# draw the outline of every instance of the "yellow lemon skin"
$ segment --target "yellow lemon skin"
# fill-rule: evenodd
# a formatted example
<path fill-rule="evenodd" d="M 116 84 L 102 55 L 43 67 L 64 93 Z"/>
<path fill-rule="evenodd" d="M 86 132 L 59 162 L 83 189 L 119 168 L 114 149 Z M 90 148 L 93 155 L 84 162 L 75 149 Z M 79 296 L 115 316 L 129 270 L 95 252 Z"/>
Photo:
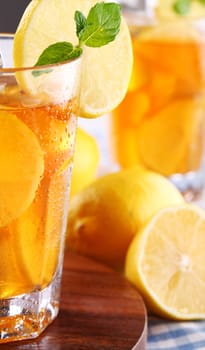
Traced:
<path fill-rule="evenodd" d="M 97 172 L 100 160 L 100 152 L 96 141 L 94 137 L 81 128 L 78 128 L 76 138 L 74 161 L 71 184 L 71 196 L 75 195 L 78 192 L 95 180 L 97 176 Z"/>
<path fill-rule="evenodd" d="M 178 191 L 170 182 L 160 175 L 153 173 L 139 166 L 102 176 L 71 199 L 69 210 L 67 232 L 67 246 L 71 250 L 98 260 L 116 269 L 121 270 L 124 265 L 124 261 L 127 249 L 134 236 L 144 223 L 161 208 L 171 205 L 183 203 L 184 201 L 181 195 Z"/>
<path fill-rule="evenodd" d="M 205 286 L 204 282 L 205 278 L 205 272 L 204 263 L 205 255 L 204 251 L 205 231 L 205 212 L 199 208 L 190 204 L 185 203 L 184 205 L 168 207 L 160 210 L 138 233 L 131 242 L 127 253 L 125 265 L 125 275 L 127 279 L 137 287 L 144 299 L 148 308 L 151 312 L 163 317 L 179 320 L 205 319 L 205 304 L 204 300 Z"/>

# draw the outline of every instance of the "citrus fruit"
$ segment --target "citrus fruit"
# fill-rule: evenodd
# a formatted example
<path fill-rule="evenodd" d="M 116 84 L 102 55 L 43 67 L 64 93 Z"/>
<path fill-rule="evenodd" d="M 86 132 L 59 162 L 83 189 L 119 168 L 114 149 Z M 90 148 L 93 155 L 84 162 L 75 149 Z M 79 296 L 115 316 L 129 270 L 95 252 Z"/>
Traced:
<path fill-rule="evenodd" d="M 174 173 L 183 173 L 198 167 L 200 163 L 202 150 L 197 148 L 196 146 L 199 135 L 200 127 L 203 116 L 203 108 L 198 101 L 193 101 L 190 99 L 179 99 L 170 103 L 150 118 L 144 121 L 138 129 L 136 133 L 137 147 L 140 159 L 143 164 L 154 171 L 159 172 L 167 176 Z"/>
<path fill-rule="evenodd" d="M 7 225 L 22 214 L 29 206 L 35 197 L 36 191 L 40 183 L 44 168 L 44 156 L 37 138 L 33 132 L 22 122 L 17 117 L 11 113 L 6 111 L 1 111 L 0 114 L 0 190 L 0 228 Z"/>
<path fill-rule="evenodd" d="M 189 204 L 185 204 L 181 206 L 172 207 L 161 209 L 141 230 L 134 238 L 129 247 L 127 254 L 125 266 L 125 275 L 141 292 L 151 310 L 159 315 L 181 320 L 198 319 L 205 318 L 205 303 L 204 299 L 205 287 L 205 269 L 204 264 L 205 254 L 204 250 L 205 240 L 205 212 L 198 208 Z"/>
<path fill-rule="evenodd" d="M 135 167 L 130 169 L 108 174 L 99 178 L 83 190 L 75 195 L 70 201 L 67 231 L 67 244 L 69 249 L 94 258 L 115 268 L 122 268 L 127 249 L 133 237 L 145 222 L 161 208 L 174 204 L 184 203 L 182 196 L 170 182 L 161 176 L 152 172 L 149 172 L 140 167 Z"/>
<path fill-rule="evenodd" d="M 1 228 L 0 241 L 0 247 L 1 251 L 0 260 L 0 274 L 1 278 L 0 289 L 0 298 L 4 298 L 22 294 L 26 292 L 31 290 L 33 286 L 31 285 L 30 281 L 24 273 L 24 271 L 22 268 L 23 264 L 22 264 L 21 260 L 17 259 L 18 252 L 16 250 L 17 247 L 13 245 L 12 235 L 8 229 L 4 227 L 5 228 Z"/>
<path fill-rule="evenodd" d="M 15 249 L 15 254 L 16 264 L 24 277 L 24 280 L 29 282 L 32 286 L 46 286 L 50 283 L 57 268 L 59 256 L 61 240 L 60 238 L 64 231 L 64 222 L 62 222 L 62 217 L 65 217 L 65 202 L 68 195 L 69 181 L 66 169 L 64 172 L 54 174 L 51 179 L 50 177 L 45 175 L 38 190 L 35 200 L 18 220 L 13 221 L 9 228 L 11 235 L 10 243 L 12 248 L 10 249 Z"/>
<path fill-rule="evenodd" d="M 129 82 L 132 66 L 132 49 L 129 31 L 126 22 L 122 18 L 121 29 L 115 41 L 101 48 L 91 48 L 85 47 L 82 62 L 81 96 L 80 101 L 80 115 L 86 117 L 95 117 L 107 113 L 120 103 L 126 92 Z M 75 11 L 78 10 L 87 15 L 91 7 L 96 4 L 96 0 L 32 0 L 23 15 L 16 32 L 14 40 L 14 65 L 17 67 L 33 66 L 36 62 L 42 52 L 51 44 L 62 41 L 68 41 L 77 44 L 77 39 L 74 18 Z M 31 75 L 27 76 L 26 72 L 18 72 L 18 80 L 23 90 L 33 94 L 38 92 L 39 87 L 38 78 L 34 79 Z"/>
<path fill-rule="evenodd" d="M 96 177 L 100 158 L 100 154 L 97 143 L 93 136 L 89 134 L 84 130 L 82 128 L 78 128 L 77 130 L 75 150 L 73 167 L 71 185 L 71 196 L 83 189 L 87 185 L 91 183 Z"/>

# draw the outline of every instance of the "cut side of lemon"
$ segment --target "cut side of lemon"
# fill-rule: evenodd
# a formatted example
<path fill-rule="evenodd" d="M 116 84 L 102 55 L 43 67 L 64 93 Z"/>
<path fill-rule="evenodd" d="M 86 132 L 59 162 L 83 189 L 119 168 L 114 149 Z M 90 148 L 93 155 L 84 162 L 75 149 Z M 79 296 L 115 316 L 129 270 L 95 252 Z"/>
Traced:
<path fill-rule="evenodd" d="M 0 227 L 5 226 L 18 217 L 27 209 L 35 197 L 36 191 L 43 175 L 44 167 L 44 156 L 37 138 L 33 132 L 22 122 L 14 115 L 5 111 L 1 111 L 0 114 Z"/>
<path fill-rule="evenodd" d="M 136 232 L 160 209 L 172 205 L 176 205 L 184 203 L 183 197 L 173 184 L 165 178 L 156 173 L 150 172 L 139 166 L 128 169 L 108 174 L 100 177 L 75 195 L 70 200 L 67 230 L 67 240 L 68 248 L 80 254 L 83 254 L 102 262 L 116 269 L 123 269 L 124 262 L 127 249 Z"/>
<path fill-rule="evenodd" d="M 84 52 L 82 60 L 82 76 L 80 106 L 80 116 L 87 117 L 95 117 L 107 113 L 116 107 L 121 101 L 125 95 L 130 79 L 132 67 L 132 46 L 129 31 L 126 22 L 122 18 L 121 29 L 115 41 L 101 48 L 84 48 Z M 74 16 L 76 10 L 80 11 L 86 16 L 92 6 L 93 6 L 99 1 L 93 0 L 32 0 L 25 11 L 17 29 L 14 40 L 14 50 L 13 54 L 15 67 L 30 67 L 34 65 L 42 52 L 50 45 L 56 42 L 67 41 L 77 45 L 77 40 Z M 24 91 L 33 93 L 33 78 L 22 78 L 27 72 L 18 72 L 18 81 Z"/>
<path fill-rule="evenodd" d="M 81 93 L 80 104 L 80 115 L 87 117 L 93 117 L 105 114 L 113 110 L 121 102 L 125 95 L 130 81 L 131 76 L 133 59 L 132 54 L 132 48 L 129 31 L 126 22 L 122 19 L 120 32 L 115 41 L 103 47 L 95 49 L 86 47 L 83 62 Z"/>
<path fill-rule="evenodd" d="M 205 267 L 204 263 L 205 259 L 205 253 L 204 249 L 205 243 L 205 212 L 197 207 L 186 204 L 181 206 L 166 208 L 159 211 L 150 221 L 134 238 L 128 250 L 126 259 L 125 272 L 127 278 L 137 286 L 152 311 L 160 315 L 175 319 L 187 320 L 194 319 L 201 319 L 205 318 Z"/>

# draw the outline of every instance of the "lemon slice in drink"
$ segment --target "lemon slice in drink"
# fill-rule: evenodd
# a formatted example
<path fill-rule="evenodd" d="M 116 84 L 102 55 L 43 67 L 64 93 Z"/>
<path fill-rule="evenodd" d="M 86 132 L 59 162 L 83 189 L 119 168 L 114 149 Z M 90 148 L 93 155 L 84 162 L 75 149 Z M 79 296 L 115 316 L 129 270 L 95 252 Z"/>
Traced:
<path fill-rule="evenodd" d="M 81 94 L 80 103 L 80 115 L 86 117 L 95 117 L 109 112 L 119 104 L 125 95 L 129 83 L 132 66 L 132 47 L 128 28 L 126 22 L 122 18 L 121 29 L 115 41 L 107 45 L 100 48 L 84 48 L 82 67 Z M 36 62 L 43 50 L 53 43 L 63 41 L 68 41 L 75 45 L 78 42 L 76 34 L 76 30 L 74 18 L 75 11 L 79 10 L 86 16 L 92 6 L 96 4 L 97 0 L 32 0 L 28 6 L 19 24 L 14 41 L 14 63 L 16 67 L 23 66 L 33 66 Z M 25 72 L 18 72 L 18 81 L 24 91 L 33 94 L 38 92 L 33 86 L 33 79 L 26 78 Z"/>
<path fill-rule="evenodd" d="M 6 226 L 21 215 L 29 206 L 33 201 L 44 170 L 44 156 L 37 138 L 33 132 L 21 121 L 13 114 L 2 110 L 0 113 L 0 227 Z"/>
<path fill-rule="evenodd" d="M 160 210 L 136 236 L 129 247 L 126 259 L 126 264 L 125 273 L 128 279 L 137 286 L 152 311 L 160 315 L 176 319 L 186 320 L 193 319 L 205 319 L 205 265 L 204 267 L 205 253 L 204 249 L 205 243 L 205 212 L 194 206 L 185 204 L 181 206 L 167 208 Z"/>

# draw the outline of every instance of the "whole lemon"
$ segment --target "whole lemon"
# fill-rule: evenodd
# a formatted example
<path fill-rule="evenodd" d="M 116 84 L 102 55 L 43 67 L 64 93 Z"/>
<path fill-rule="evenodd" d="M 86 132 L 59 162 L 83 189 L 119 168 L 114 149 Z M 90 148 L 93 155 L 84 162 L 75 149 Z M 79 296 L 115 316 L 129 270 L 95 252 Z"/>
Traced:
<path fill-rule="evenodd" d="M 71 187 L 70 191 L 72 196 L 81 190 L 91 182 L 96 179 L 98 167 L 100 159 L 100 152 L 96 141 L 94 137 L 81 128 L 77 128 L 76 140 L 74 162 L 72 174 Z"/>
<path fill-rule="evenodd" d="M 71 250 L 98 260 L 111 266 L 117 269 L 123 269 L 126 252 L 129 245 L 134 236 L 142 226 L 148 220 L 160 209 L 167 206 L 180 204 L 184 202 L 183 198 L 176 188 L 165 178 L 153 172 L 148 171 L 141 167 L 136 167 L 102 176 L 71 199 L 69 210 L 67 233 L 67 246 Z"/>

